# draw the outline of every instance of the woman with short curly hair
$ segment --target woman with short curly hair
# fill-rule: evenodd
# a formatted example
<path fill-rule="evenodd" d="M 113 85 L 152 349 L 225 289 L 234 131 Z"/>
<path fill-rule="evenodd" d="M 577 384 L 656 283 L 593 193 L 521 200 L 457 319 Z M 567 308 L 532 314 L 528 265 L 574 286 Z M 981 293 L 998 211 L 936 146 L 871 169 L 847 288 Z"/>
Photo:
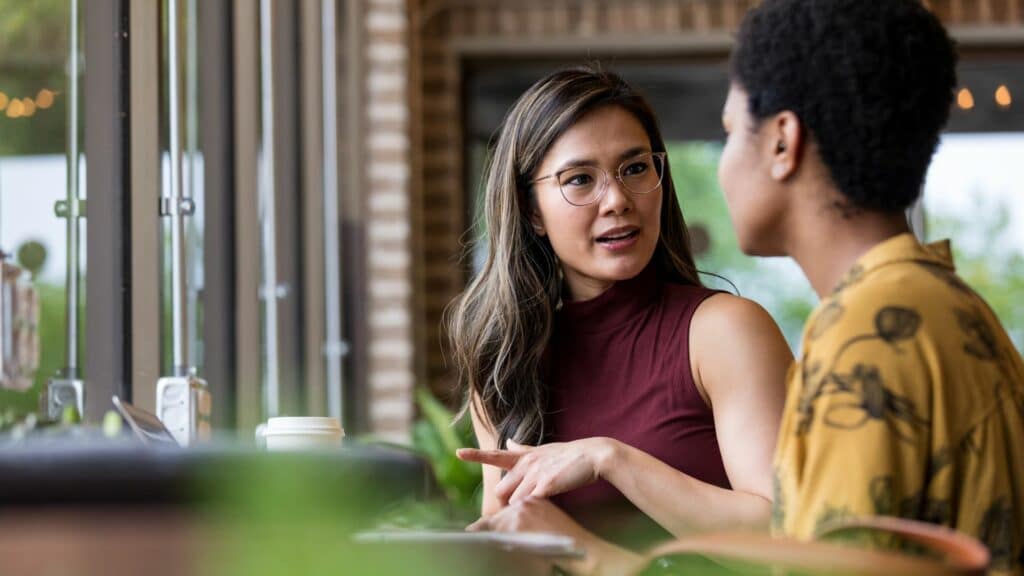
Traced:
<path fill-rule="evenodd" d="M 956 275 L 948 242 L 922 245 L 911 232 L 905 211 L 918 199 L 929 164 L 949 115 L 956 83 L 954 46 L 938 19 L 917 0 L 767 0 L 745 15 L 732 58 L 732 84 L 722 117 L 728 137 L 718 173 L 741 248 L 750 255 L 794 257 L 822 300 L 807 322 L 799 367 L 792 371 L 775 464 L 774 529 L 780 533 L 810 539 L 833 521 L 851 516 L 894 515 L 946 525 L 979 537 L 992 551 L 992 566 L 998 574 L 1024 572 L 1024 364 L 990 307 Z"/>

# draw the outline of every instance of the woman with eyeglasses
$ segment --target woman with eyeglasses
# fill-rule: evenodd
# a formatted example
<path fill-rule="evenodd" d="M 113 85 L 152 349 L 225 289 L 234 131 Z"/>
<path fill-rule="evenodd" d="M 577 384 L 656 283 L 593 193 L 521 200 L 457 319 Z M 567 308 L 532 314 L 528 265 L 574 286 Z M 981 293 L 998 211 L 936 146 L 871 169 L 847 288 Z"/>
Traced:
<path fill-rule="evenodd" d="M 573 536 L 588 553 L 584 562 L 565 567 L 573 571 L 615 570 L 616 562 L 629 561 L 629 551 L 674 535 L 724 528 L 767 529 L 771 507 L 771 460 L 784 398 L 783 381 L 793 358 L 778 328 L 763 309 L 748 300 L 705 288 L 699 279 L 656 118 L 642 97 L 616 75 L 591 69 L 557 71 L 533 85 L 508 112 L 487 167 L 484 218 L 487 257 L 482 269 L 448 311 L 449 351 L 466 394 L 480 449 L 459 451 L 460 458 L 484 463 L 483 510 L 475 529 L 560 532 Z"/>

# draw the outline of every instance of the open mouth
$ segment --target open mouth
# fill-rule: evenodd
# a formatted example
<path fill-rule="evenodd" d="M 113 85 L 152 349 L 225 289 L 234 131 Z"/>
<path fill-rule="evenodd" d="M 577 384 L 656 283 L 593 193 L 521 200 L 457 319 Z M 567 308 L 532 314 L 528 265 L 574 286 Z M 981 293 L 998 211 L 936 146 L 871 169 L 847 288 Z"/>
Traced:
<path fill-rule="evenodd" d="M 619 242 L 632 239 L 639 235 L 640 231 L 638 228 L 629 232 L 599 237 L 596 241 L 602 243 L 610 243 Z"/>

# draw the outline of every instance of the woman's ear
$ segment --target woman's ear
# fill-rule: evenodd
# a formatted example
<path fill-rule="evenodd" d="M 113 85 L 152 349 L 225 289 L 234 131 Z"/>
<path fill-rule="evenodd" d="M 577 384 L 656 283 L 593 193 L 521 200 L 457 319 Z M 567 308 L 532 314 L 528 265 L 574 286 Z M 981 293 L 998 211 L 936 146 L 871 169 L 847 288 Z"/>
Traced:
<path fill-rule="evenodd" d="M 771 159 L 770 169 L 771 177 L 777 181 L 784 181 L 791 177 L 798 169 L 803 140 L 803 133 L 799 119 L 793 112 L 783 111 L 775 116 L 770 125 L 770 130 L 765 133 L 767 140 L 766 145 L 771 147 L 770 153 Z"/>
<path fill-rule="evenodd" d="M 546 230 L 544 226 L 542 218 L 539 211 L 535 205 L 531 210 L 530 220 L 534 231 L 537 235 L 542 237 L 546 236 Z"/>

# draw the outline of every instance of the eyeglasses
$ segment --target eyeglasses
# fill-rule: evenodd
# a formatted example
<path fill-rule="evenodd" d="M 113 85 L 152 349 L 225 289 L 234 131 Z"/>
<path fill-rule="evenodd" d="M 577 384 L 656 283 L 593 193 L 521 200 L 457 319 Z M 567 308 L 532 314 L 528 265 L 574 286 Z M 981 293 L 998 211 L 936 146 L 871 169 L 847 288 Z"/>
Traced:
<path fill-rule="evenodd" d="M 608 187 L 610 175 L 603 169 L 596 166 L 582 166 L 569 168 L 531 181 L 535 183 L 551 178 L 555 179 L 565 200 L 574 206 L 583 206 L 594 203 L 602 198 Z M 664 151 L 637 155 L 622 162 L 617 168 L 615 178 L 629 192 L 635 194 L 646 194 L 655 190 L 661 185 L 667 156 Z"/>

